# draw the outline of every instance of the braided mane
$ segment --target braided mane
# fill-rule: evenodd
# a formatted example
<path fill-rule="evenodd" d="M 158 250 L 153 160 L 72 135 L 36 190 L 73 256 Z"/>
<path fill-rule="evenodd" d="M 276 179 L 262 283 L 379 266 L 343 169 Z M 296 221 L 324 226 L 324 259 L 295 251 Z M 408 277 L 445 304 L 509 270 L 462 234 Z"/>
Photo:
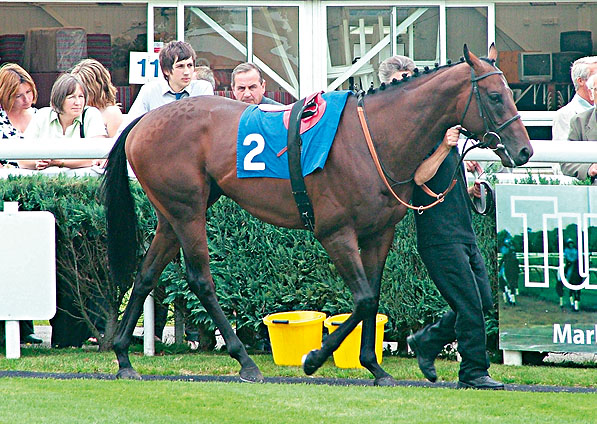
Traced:
<path fill-rule="evenodd" d="M 404 74 L 402 80 L 393 79 L 391 83 L 387 84 L 382 82 L 378 88 L 374 88 L 373 82 L 366 92 L 364 90 L 360 90 L 360 95 L 372 95 L 385 90 L 391 86 L 395 86 L 409 84 L 413 80 L 422 76 L 437 72 L 437 71 L 452 67 L 462 63 L 466 60 L 461 56 L 458 62 L 452 62 L 452 60 L 447 60 L 447 64 L 439 66 L 439 63 L 435 63 L 434 67 L 425 66 L 422 72 L 417 68 L 415 68 L 412 75 Z M 487 57 L 480 57 L 480 59 L 494 66 L 495 66 L 495 60 L 488 59 Z"/>

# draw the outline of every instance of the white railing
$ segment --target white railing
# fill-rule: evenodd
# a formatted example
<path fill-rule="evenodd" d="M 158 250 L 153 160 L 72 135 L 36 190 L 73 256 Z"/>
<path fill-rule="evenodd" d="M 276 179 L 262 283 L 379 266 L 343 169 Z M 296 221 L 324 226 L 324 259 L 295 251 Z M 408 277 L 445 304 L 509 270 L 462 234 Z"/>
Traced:
<path fill-rule="evenodd" d="M 115 139 L 89 139 L 84 141 L 78 140 L 54 139 L 41 139 L 36 141 L 24 140 L 0 140 L 0 158 L 4 160 L 45 159 L 87 159 L 106 158 L 113 144 Z M 531 140 L 534 152 L 531 162 L 576 162 L 581 163 L 597 161 L 597 141 L 575 141 Z M 467 155 L 467 159 L 485 161 L 497 161 L 498 159 L 494 153 L 487 149 L 474 149 Z"/>
<path fill-rule="evenodd" d="M 57 139 L 47 138 L 49 139 L 27 140 L 20 139 L 12 140 L 0 140 L 0 158 L 4 160 L 48 159 L 93 159 L 106 158 L 116 139 L 105 138 L 95 139 Z"/>
<path fill-rule="evenodd" d="M 550 162 L 554 163 L 565 162 L 574 162 L 578 163 L 597 162 L 597 142 L 593 141 L 573 141 L 565 140 L 559 141 L 555 140 L 532 140 L 531 143 L 533 147 L 534 153 L 529 162 L 532 166 L 532 162 Z M 466 157 L 471 160 L 486 161 L 499 161 L 494 152 L 488 149 L 473 149 Z"/>
<path fill-rule="evenodd" d="M 518 111 L 525 126 L 550 126 L 551 128 L 556 111 Z"/>

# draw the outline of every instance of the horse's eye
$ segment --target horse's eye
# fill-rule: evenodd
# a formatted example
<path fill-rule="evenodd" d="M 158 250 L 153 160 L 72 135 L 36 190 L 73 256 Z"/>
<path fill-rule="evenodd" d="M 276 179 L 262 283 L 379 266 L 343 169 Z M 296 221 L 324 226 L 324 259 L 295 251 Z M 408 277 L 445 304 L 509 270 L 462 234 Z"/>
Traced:
<path fill-rule="evenodd" d="M 500 93 L 488 93 L 488 96 L 491 101 L 495 103 L 501 103 L 502 101 L 502 97 Z"/>

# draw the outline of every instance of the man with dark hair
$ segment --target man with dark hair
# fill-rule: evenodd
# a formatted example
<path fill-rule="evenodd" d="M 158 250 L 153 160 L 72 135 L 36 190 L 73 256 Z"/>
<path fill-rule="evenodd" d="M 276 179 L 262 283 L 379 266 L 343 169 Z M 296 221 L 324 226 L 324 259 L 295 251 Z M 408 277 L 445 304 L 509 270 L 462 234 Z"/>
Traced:
<path fill-rule="evenodd" d="M 239 64 L 233 71 L 231 77 L 231 87 L 236 100 L 252 104 L 271 104 L 278 105 L 281 104 L 265 96 L 264 97 L 266 82 L 263 78 L 261 70 L 256 65 L 247 62 Z"/>
<path fill-rule="evenodd" d="M 123 130 L 133 119 L 154 109 L 182 98 L 214 94 L 213 87 L 209 81 L 203 79 L 199 80 L 194 78 L 195 70 L 196 53 L 190 44 L 180 41 L 171 41 L 164 46 L 159 55 L 159 62 L 165 79 L 158 79 L 148 83 L 143 86 L 128 113 L 127 118 L 120 127 L 119 132 Z M 163 330 L 167 320 L 168 306 L 163 304 L 166 294 L 163 286 L 159 285 L 154 291 L 155 305 L 155 336 L 161 340 L 163 335 Z M 199 347 L 199 335 L 193 324 L 185 318 L 189 315 L 188 309 L 184 311 L 187 340 L 193 351 Z"/>
<path fill-rule="evenodd" d="M 164 46 L 159 55 L 159 60 L 164 78 L 149 82 L 142 87 L 127 115 L 127 122 L 122 125 L 121 130 L 133 119 L 147 112 L 165 104 L 187 97 L 214 94 L 212 85 L 206 80 L 194 80 L 196 53 L 190 44 L 180 41 L 171 41 Z"/>

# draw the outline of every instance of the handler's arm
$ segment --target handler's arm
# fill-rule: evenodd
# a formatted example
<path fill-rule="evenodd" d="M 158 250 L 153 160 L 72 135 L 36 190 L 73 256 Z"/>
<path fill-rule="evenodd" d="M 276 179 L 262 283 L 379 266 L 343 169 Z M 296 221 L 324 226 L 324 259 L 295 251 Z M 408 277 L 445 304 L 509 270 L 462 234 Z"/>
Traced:
<path fill-rule="evenodd" d="M 459 134 L 459 127 L 457 126 L 447 130 L 443 140 L 439 147 L 435 150 L 431 156 L 424 160 L 415 172 L 414 180 L 417 185 L 422 185 L 431 179 L 436 173 L 439 167 L 443 162 L 449 153 L 452 147 L 456 146 L 458 144 Z"/>

